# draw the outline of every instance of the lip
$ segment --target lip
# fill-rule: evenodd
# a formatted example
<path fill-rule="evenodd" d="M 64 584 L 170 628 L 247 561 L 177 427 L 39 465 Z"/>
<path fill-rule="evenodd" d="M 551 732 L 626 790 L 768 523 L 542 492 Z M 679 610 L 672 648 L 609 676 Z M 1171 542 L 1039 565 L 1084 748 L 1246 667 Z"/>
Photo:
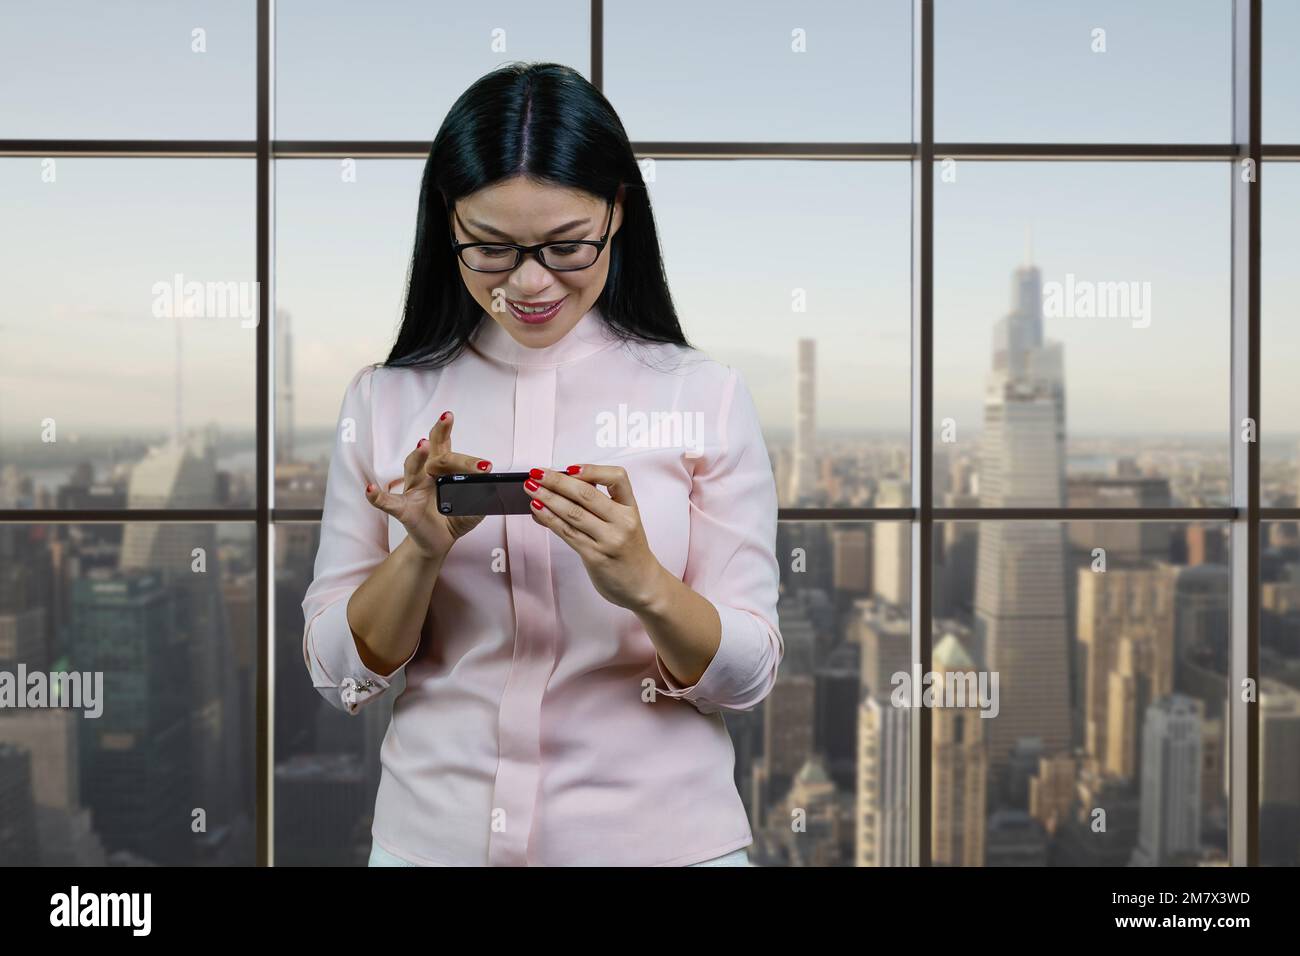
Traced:
<path fill-rule="evenodd" d="M 525 314 L 517 311 L 514 300 L 505 299 L 513 315 L 519 321 L 526 324 L 542 324 L 554 318 L 567 300 L 567 295 L 559 300 L 555 300 L 546 312 L 534 314 Z"/>

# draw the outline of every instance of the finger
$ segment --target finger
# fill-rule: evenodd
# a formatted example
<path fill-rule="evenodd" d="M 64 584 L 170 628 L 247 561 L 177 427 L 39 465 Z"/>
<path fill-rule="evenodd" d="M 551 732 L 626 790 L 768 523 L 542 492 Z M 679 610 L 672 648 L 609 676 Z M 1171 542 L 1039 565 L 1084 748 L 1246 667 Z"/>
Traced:
<path fill-rule="evenodd" d="M 571 546 L 577 553 L 586 558 L 593 558 L 602 554 L 597 546 L 597 542 L 584 532 L 542 503 L 539 498 L 534 498 L 530 509 L 534 521 L 546 527 Z"/>
<path fill-rule="evenodd" d="M 367 501 L 374 507 L 383 512 L 401 520 L 405 503 L 404 496 L 394 495 L 387 491 L 380 489 L 375 483 L 367 483 L 364 493 Z"/>
<path fill-rule="evenodd" d="M 424 465 L 425 474 L 433 475 L 488 473 L 491 469 L 491 462 L 487 460 L 468 455 L 458 454 L 448 450 L 441 453 L 430 453 Z"/>
<path fill-rule="evenodd" d="M 443 411 L 438 420 L 430 430 L 428 437 L 432 453 L 443 453 L 451 450 L 451 433 L 454 422 L 454 415 L 451 410 Z"/>
<path fill-rule="evenodd" d="M 404 462 L 404 491 L 408 490 L 425 482 L 429 476 L 424 470 L 424 466 L 428 453 L 430 443 L 427 438 L 421 438 L 414 449 L 406 458 Z"/>
<path fill-rule="evenodd" d="M 565 473 L 582 481 L 605 486 L 609 491 L 610 498 L 619 503 L 635 508 L 636 504 L 630 480 L 624 468 L 620 466 L 612 466 L 584 463 L 569 466 Z"/>
<path fill-rule="evenodd" d="M 543 487 L 572 502 L 604 521 L 615 521 L 620 507 L 592 483 L 583 481 L 557 470 L 535 468 L 530 471 L 530 477 Z M 548 506 L 562 510 L 562 503 L 551 504 L 548 500 Z"/>
<path fill-rule="evenodd" d="M 523 482 L 525 493 L 534 499 L 534 505 L 540 502 L 546 510 L 551 511 L 567 524 L 582 532 L 595 543 L 608 537 L 610 523 L 588 511 L 584 506 L 551 490 L 531 477 Z"/>

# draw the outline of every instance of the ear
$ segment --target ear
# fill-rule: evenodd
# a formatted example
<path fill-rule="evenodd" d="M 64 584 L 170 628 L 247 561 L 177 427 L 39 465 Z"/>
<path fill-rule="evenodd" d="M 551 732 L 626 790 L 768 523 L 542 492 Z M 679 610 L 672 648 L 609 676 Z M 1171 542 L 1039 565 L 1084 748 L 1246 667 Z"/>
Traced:
<path fill-rule="evenodd" d="M 615 205 L 611 227 L 610 239 L 612 239 L 621 226 L 625 211 L 626 185 L 621 183 L 615 196 Z"/>

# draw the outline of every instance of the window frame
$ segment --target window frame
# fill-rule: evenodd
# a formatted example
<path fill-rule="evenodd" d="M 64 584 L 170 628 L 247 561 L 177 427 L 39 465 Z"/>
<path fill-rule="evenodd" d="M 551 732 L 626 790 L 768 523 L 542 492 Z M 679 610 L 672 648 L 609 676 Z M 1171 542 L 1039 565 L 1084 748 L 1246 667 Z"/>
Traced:
<path fill-rule="evenodd" d="M 1260 440 L 1233 441 L 1231 506 L 1223 508 L 946 508 L 933 505 L 933 404 L 934 166 L 944 160 L 1186 161 L 1220 163 L 1231 178 L 1231 422 L 1260 421 L 1261 193 L 1266 162 L 1300 162 L 1300 144 L 1262 144 L 1262 0 L 1231 0 L 1233 137 L 1228 144 L 940 142 L 934 140 L 934 0 L 912 0 L 912 136 L 910 142 L 633 142 L 637 159 L 672 160 L 724 159 L 874 161 L 909 161 L 912 173 L 911 270 L 911 505 L 887 508 L 780 508 L 780 521 L 908 521 L 911 532 L 911 626 L 913 657 L 923 673 L 931 670 L 932 638 L 933 531 L 936 522 L 1049 520 L 1220 521 L 1230 526 L 1231 621 L 1230 630 L 1231 685 L 1259 677 L 1261 524 L 1300 520 L 1300 508 L 1260 507 Z M 426 158 L 432 141 L 281 140 L 272 138 L 275 1 L 256 0 L 256 138 L 252 140 L 74 139 L 0 139 L 0 156 L 241 157 L 256 162 L 256 254 L 260 320 L 256 328 L 256 494 L 254 507 L 239 509 L 0 510 L 0 522 L 11 524 L 234 522 L 255 525 L 257 542 L 256 864 L 273 865 L 273 610 L 274 528 L 291 522 L 320 522 L 321 509 L 274 509 L 273 281 L 273 169 L 276 160 L 299 158 Z M 1229 805 L 1228 863 L 1234 866 L 1259 866 L 1259 712 L 1233 693 L 1228 713 Z M 929 866 L 931 853 L 931 713 L 913 709 L 911 840 L 911 865 Z M 603 0 L 590 0 L 590 80 L 598 89 L 604 86 Z M 1239 174 L 1247 163 L 1253 164 L 1254 182 Z"/>

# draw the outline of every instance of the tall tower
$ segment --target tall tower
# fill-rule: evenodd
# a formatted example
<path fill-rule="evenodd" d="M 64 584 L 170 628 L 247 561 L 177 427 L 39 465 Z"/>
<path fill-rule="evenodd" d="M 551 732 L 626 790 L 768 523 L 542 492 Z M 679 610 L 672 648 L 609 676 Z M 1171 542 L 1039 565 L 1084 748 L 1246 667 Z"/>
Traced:
<path fill-rule="evenodd" d="M 975 665 L 954 634 L 945 634 L 933 648 L 932 659 L 935 675 L 943 675 L 943 687 L 962 685 L 967 694 L 964 701 L 947 700 L 934 710 L 932 722 L 932 864 L 936 866 L 985 866 L 987 755 L 985 747 L 985 724 L 996 723 L 997 718 L 988 719 L 981 716 L 977 699 L 972 701 L 969 694 L 976 691 L 978 677 Z M 969 675 L 974 679 L 949 682 L 948 674 Z"/>
<path fill-rule="evenodd" d="M 910 608 L 910 526 L 903 522 L 881 521 L 873 526 L 873 552 L 874 594 L 901 608 Z M 877 507 L 902 507 L 910 503 L 906 483 L 895 479 L 882 479 L 876 501 Z"/>
<path fill-rule="evenodd" d="M 862 697 L 858 715 L 858 766 L 855 823 L 855 866 L 885 867 L 909 865 L 910 841 L 910 746 L 912 714 L 910 708 L 893 706 L 887 694 L 874 694 L 868 689 Z"/>
<path fill-rule="evenodd" d="M 795 388 L 795 402 L 796 414 L 792 476 L 792 485 L 790 492 L 791 504 L 796 505 L 810 498 L 816 488 L 816 437 L 815 404 L 816 392 L 815 339 L 799 339 L 797 345 L 797 354 Z"/>
<path fill-rule="evenodd" d="M 1001 711 L 988 728 L 990 771 L 1000 774 L 1019 740 L 1038 737 L 1046 757 L 1069 747 L 1071 732 L 1064 528 L 1057 522 L 1008 521 L 980 525 L 975 584 L 976 657 L 988 670 L 1000 673 Z M 1040 271 L 1028 264 L 1013 273 L 1013 310 L 995 325 L 992 370 L 987 382 L 979 480 L 982 507 L 1056 507 L 1065 504 L 1065 409 L 1063 364 L 1060 343 L 1044 341 Z"/>
<path fill-rule="evenodd" d="M 294 462 L 293 436 L 294 432 L 294 388 L 291 314 L 283 308 L 277 308 L 275 314 L 275 464 Z"/>
<path fill-rule="evenodd" d="M 1202 731 L 1201 703 L 1182 694 L 1173 694 L 1151 705 L 1146 715 L 1142 736 L 1139 839 L 1131 865 L 1164 866 L 1180 863 L 1179 858 L 1200 851 Z"/>

